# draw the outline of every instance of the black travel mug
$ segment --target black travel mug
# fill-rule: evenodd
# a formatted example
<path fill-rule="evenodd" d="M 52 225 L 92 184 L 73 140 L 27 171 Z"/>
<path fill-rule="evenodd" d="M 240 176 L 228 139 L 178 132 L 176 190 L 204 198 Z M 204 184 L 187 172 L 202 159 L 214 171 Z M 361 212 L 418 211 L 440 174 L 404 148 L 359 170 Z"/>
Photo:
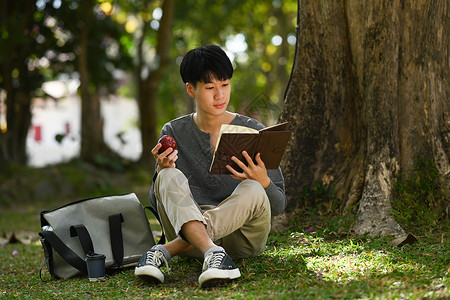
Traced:
<path fill-rule="evenodd" d="M 105 274 L 105 261 L 106 257 L 102 254 L 92 253 L 91 254 L 87 254 L 85 259 L 87 267 L 89 279 L 91 281 L 96 281 L 101 280 L 104 278 Z"/>

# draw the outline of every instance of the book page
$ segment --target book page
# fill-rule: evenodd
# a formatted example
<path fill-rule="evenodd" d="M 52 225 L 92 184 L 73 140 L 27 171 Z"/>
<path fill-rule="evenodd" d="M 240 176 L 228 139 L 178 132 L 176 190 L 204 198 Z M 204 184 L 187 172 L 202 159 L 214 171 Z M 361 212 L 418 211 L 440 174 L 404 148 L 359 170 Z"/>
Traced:
<path fill-rule="evenodd" d="M 258 130 L 244 126 L 227 124 L 222 124 L 221 127 L 219 134 L 219 137 L 222 133 L 226 132 L 227 133 L 239 133 L 243 132 L 256 133 L 258 132 Z"/>
<path fill-rule="evenodd" d="M 216 151 L 220 141 L 220 139 L 223 133 L 258 133 L 259 131 L 255 129 L 243 126 L 238 125 L 224 124 L 220 126 L 221 127 L 216 145 L 215 150 Z"/>

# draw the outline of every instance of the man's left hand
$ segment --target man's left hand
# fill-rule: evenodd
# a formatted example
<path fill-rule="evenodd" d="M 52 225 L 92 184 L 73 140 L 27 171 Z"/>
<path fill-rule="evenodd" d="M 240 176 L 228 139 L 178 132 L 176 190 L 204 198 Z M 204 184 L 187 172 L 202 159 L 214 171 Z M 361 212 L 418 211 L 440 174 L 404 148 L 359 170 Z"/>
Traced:
<path fill-rule="evenodd" d="M 234 155 L 231 159 L 244 171 L 238 172 L 229 165 L 226 166 L 231 173 L 233 178 L 241 180 L 250 179 L 258 181 L 265 189 L 270 183 L 270 179 L 267 174 L 267 170 L 264 163 L 261 158 L 259 152 L 255 157 L 256 165 L 247 152 L 243 151 L 242 153 L 247 162 L 248 165 L 246 165 L 236 157 Z"/>

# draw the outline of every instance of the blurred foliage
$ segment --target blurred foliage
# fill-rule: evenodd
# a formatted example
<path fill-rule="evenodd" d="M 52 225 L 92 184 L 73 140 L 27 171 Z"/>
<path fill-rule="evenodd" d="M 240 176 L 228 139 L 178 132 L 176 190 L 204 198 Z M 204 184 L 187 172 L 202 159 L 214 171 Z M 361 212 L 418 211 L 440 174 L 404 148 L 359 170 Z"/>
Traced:
<path fill-rule="evenodd" d="M 42 83 L 46 72 L 45 68 L 39 68 L 38 65 L 49 67 L 51 62 L 46 56 L 47 49 L 56 41 L 51 32 L 45 25 L 46 18 L 32 5 L 24 5 L 16 1 L 2 1 L 0 8 L 0 112 L 7 121 L 0 122 L 0 164 L 7 160 L 17 161 L 22 163 L 26 161 L 25 141 L 30 123 L 31 114 L 30 110 L 31 98 L 36 95 L 36 91 Z"/>
<path fill-rule="evenodd" d="M 46 96 L 41 88 L 43 82 L 58 79 L 78 79 L 79 35 L 83 22 L 89 22 L 92 29 L 89 33 L 89 58 L 90 86 L 93 92 L 105 96 L 112 94 L 137 98 L 136 81 L 158 63 L 155 48 L 160 19 L 163 13 L 161 1 L 90 0 L 94 9 L 88 16 L 82 12 L 80 0 L 37 0 L 32 2 L 4 3 L 2 8 L 14 8 L 7 13 L 3 10 L 0 31 L 1 44 L 0 51 L 0 101 L 11 96 L 12 91 L 6 88 L 7 83 L 5 74 L 12 75 L 15 86 L 29 84 L 29 97 Z M 176 4 L 170 54 L 170 63 L 159 88 L 158 107 L 158 130 L 167 120 L 194 111 L 194 104 L 187 96 L 179 74 L 179 64 L 183 55 L 191 48 L 207 43 L 218 43 L 229 53 L 236 69 L 232 83 L 231 110 L 251 115 L 268 124 L 275 122 L 278 116 L 292 65 L 295 45 L 295 30 L 297 11 L 297 0 L 256 1 L 224 0 L 177 0 Z M 23 25 L 25 11 L 33 13 L 31 21 Z"/>
<path fill-rule="evenodd" d="M 89 65 L 93 85 L 103 86 L 113 92 L 113 75 L 115 70 L 126 69 L 130 65 L 131 59 L 121 47 L 119 41 L 125 32 L 123 28 L 102 12 L 97 4 L 91 15 L 83 15 L 80 9 L 78 0 L 57 1 L 53 0 L 37 0 L 33 10 L 32 22 L 26 26 L 16 20 L 23 18 L 24 10 L 33 3 L 20 3 L 14 6 L 9 4 L 11 14 L 4 17 L 1 30 L 2 45 L 0 49 L 1 58 L 0 65 L 3 71 L 7 71 L 6 67 L 11 65 L 16 66 L 18 71 L 30 74 L 39 74 L 41 77 L 33 76 L 28 84 L 34 84 L 35 94 L 43 96 L 41 88 L 43 81 L 56 79 L 61 76 L 76 78 L 79 36 L 80 24 L 89 20 L 96 30 L 90 31 L 89 54 Z M 0 77 L 0 89 L 5 89 L 5 83 L 4 78 Z M 15 85 L 27 83 L 18 81 Z"/>
<path fill-rule="evenodd" d="M 190 0 L 192 1 L 177 1 L 176 6 L 170 54 L 172 58 L 159 88 L 158 117 L 159 128 L 165 122 L 180 115 L 192 112 L 194 108 L 192 100 L 186 95 L 184 86 L 179 75 L 179 64 L 183 55 L 189 50 L 206 43 L 216 43 L 224 47 L 233 59 L 236 71 L 233 77 L 230 109 L 252 115 L 267 123 L 275 122 L 278 116 L 283 95 L 286 87 L 293 61 L 297 5 L 297 1 L 240 1 L 236 0 L 226 1 Z M 129 35 L 123 35 L 120 40 L 123 46 L 134 59 L 134 65 L 138 67 L 137 54 L 140 46 L 138 42 L 143 32 L 147 32 L 142 47 L 144 51 L 142 59 L 148 68 L 158 63 L 154 53 L 158 23 L 162 13 L 160 1 L 149 2 L 135 1 L 115 1 L 112 18 L 125 27 Z M 276 46 L 271 42 L 274 35 L 281 38 L 281 44 Z M 136 70 L 137 76 L 144 76 L 145 70 Z"/>
<path fill-rule="evenodd" d="M 97 87 L 102 87 L 106 89 L 105 93 L 114 93 L 114 72 L 120 69 L 127 68 L 131 61 L 131 57 L 127 55 L 126 49 L 123 49 L 118 41 L 125 32 L 123 28 L 101 10 L 98 1 L 90 0 L 94 9 L 90 15 L 85 15 L 81 9 L 79 0 L 68 0 L 61 2 L 61 6 L 55 6 L 56 1 L 42 1 L 47 3 L 43 11 L 52 22 L 52 29 L 59 38 L 57 45 L 61 51 L 63 51 L 73 58 L 70 62 L 58 65 L 55 64 L 50 67 L 53 71 L 56 66 L 57 75 L 62 72 L 70 74 L 77 69 L 78 50 L 80 41 L 80 28 L 83 22 L 89 22 L 91 27 L 95 29 L 89 31 L 88 53 L 88 62 L 90 77 L 90 85 Z M 59 35 L 58 32 L 64 32 Z"/>
<path fill-rule="evenodd" d="M 296 1 L 237 1 L 214 1 L 199 0 L 195 1 L 186 1 L 183 6 L 177 9 L 177 13 L 174 30 L 175 47 L 179 62 L 181 56 L 188 50 L 204 43 L 212 42 L 223 46 L 234 58 L 235 73 L 232 82 L 232 96 L 230 104 L 235 111 L 245 113 L 260 119 L 266 123 L 272 122 L 277 118 L 293 61 L 294 45 L 287 42 L 288 38 L 295 38 L 295 30 L 297 7 Z M 172 64 L 172 72 L 167 72 L 166 76 L 169 80 L 178 78 L 178 64 Z M 179 108 L 186 100 L 184 89 L 179 89 L 176 103 L 180 103 Z M 275 46 L 271 41 L 276 35 L 282 39 L 281 45 Z M 193 24 L 189 31 L 185 29 Z"/>
<path fill-rule="evenodd" d="M 6 216 L 10 210 L 33 212 L 37 217 L 40 210 L 54 208 L 75 200 L 99 196 L 124 194 L 133 192 L 137 194 L 139 199 L 148 205 L 148 197 L 149 185 L 152 179 L 152 173 L 146 168 L 136 165 L 132 165 L 110 158 L 98 157 L 99 163 L 95 164 L 79 160 L 75 160 L 57 165 L 38 168 L 31 168 L 18 164 L 10 163 L 0 174 L 0 207 Z M 107 167 L 97 166 L 109 159 L 113 161 Z"/>

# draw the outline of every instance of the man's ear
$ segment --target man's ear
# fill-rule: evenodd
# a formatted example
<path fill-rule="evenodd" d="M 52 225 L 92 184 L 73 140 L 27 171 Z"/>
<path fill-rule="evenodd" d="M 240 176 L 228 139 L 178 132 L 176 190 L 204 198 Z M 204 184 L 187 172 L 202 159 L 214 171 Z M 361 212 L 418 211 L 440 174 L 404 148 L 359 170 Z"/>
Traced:
<path fill-rule="evenodd" d="M 191 83 L 187 82 L 186 85 L 186 90 L 189 95 L 194 98 L 195 92 L 194 94 L 195 88 Z"/>

